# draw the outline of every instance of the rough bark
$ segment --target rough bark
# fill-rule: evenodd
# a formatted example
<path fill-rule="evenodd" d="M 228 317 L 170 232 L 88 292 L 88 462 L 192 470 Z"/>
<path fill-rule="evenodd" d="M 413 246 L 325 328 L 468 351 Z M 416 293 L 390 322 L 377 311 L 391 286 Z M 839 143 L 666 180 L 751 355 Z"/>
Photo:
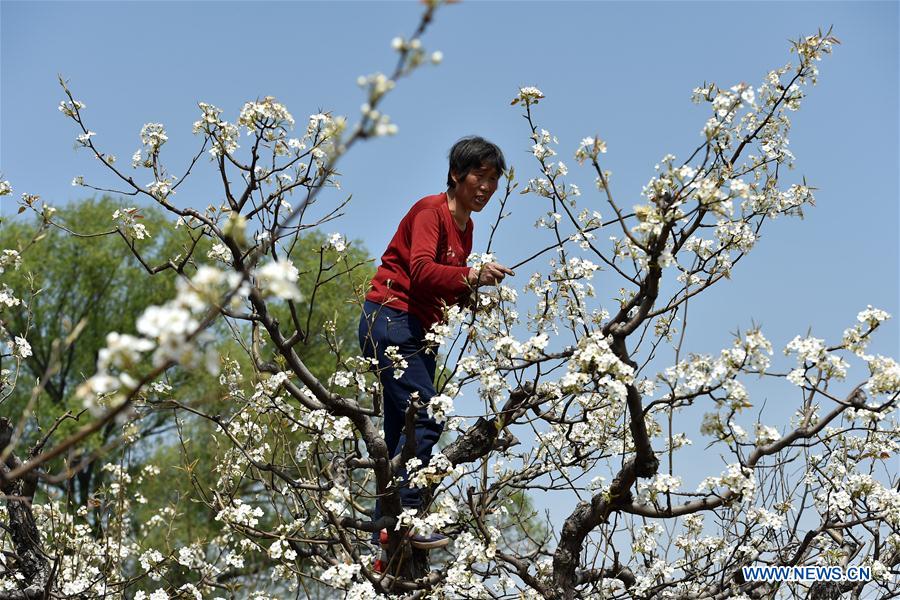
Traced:
<path fill-rule="evenodd" d="M 455 465 L 472 462 L 487 455 L 493 450 L 504 445 L 513 443 L 511 438 L 500 438 L 500 433 L 506 424 L 510 423 L 514 414 L 518 411 L 523 403 L 535 393 L 532 384 L 526 384 L 511 391 L 509 397 L 500 414 L 489 419 L 482 417 L 462 435 L 442 450 L 443 454 Z"/>
<path fill-rule="evenodd" d="M 21 598 L 25 599 L 42 598 L 50 582 L 51 566 L 41 546 L 40 536 L 31 508 L 36 486 L 36 475 L 32 472 L 11 480 L 6 478 L 7 472 L 20 466 L 21 462 L 13 452 L 9 452 L 4 464 L 0 465 L 0 488 L 5 496 L 8 519 L 7 527 L 13 544 L 14 554 L 12 568 L 23 576 L 27 587 L 14 592 L 6 592 L 1 598 Z M 5 452 L 11 441 L 14 427 L 8 419 L 0 417 L 0 449 Z"/>
<path fill-rule="evenodd" d="M 635 459 L 632 459 L 625 464 L 613 481 L 608 491 L 594 495 L 589 502 L 581 502 L 564 523 L 553 561 L 553 583 L 559 597 L 570 599 L 575 597 L 575 587 L 581 583 L 577 570 L 580 564 L 581 553 L 585 539 L 592 530 L 607 520 L 613 509 L 622 504 L 630 503 L 632 499 L 630 489 L 637 479 Z"/>
<path fill-rule="evenodd" d="M 413 581 L 426 576 L 431 572 L 428 550 L 422 550 L 411 547 L 408 542 L 404 544 L 397 535 L 391 542 L 387 551 L 387 574 L 396 579 L 392 581 Z M 385 586 L 386 590 L 393 593 L 401 593 L 402 589 L 393 589 L 392 582 L 385 580 Z"/>

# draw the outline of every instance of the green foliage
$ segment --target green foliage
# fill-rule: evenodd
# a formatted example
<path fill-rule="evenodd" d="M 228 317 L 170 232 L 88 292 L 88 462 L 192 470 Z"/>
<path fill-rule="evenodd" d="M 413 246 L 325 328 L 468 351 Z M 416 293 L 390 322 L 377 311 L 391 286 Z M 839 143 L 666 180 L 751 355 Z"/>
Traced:
<path fill-rule="evenodd" d="M 300 272 L 298 284 L 303 295 L 292 311 L 285 302 L 271 303 L 270 307 L 282 324 L 298 322 L 308 334 L 294 349 L 315 375 L 325 381 L 334 370 L 339 352 L 358 353 L 357 330 L 362 298 L 374 270 L 366 250 L 360 246 L 352 246 L 342 253 L 326 248 L 325 236 L 316 231 L 302 237 L 293 250 L 294 263 Z M 228 461 L 225 450 L 233 446 L 219 426 L 205 418 L 185 415 L 183 411 L 179 413 L 177 431 L 171 431 L 142 462 L 155 465 L 162 471 L 157 479 L 145 479 L 137 491 L 153 501 L 135 508 L 135 523 L 146 523 L 162 506 L 172 506 L 175 514 L 166 526 L 148 529 L 141 538 L 146 548 L 167 549 L 174 552 L 181 546 L 196 540 L 210 541 L 221 533 L 221 523 L 214 521 L 215 512 L 206 505 L 213 500 L 201 494 L 201 490 L 215 489 L 220 473 L 215 469 Z M 291 423 L 274 414 L 265 422 L 266 434 L 259 444 L 270 444 L 272 463 L 285 465 L 286 470 L 298 476 L 293 447 L 306 439 L 305 434 L 291 430 Z M 224 380 L 233 369 L 226 367 L 220 380 L 209 380 L 207 385 L 195 389 L 191 407 L 208 415 L 221 415 L 225 421 L 242 408 L 242 398 L 230 395 Z M 254 392 L 254 382 L 258 380 L 248 356 L 227 334 L 227 328 L 222 327 L 219 351 L 224 363 L 235 361 L 244 378 L 241 388 L 243 398 L 250 398 Z M 264 553 L 249 553 L 247 563 L 238 571 L 251 573 L 268 560 Z M 262 359 L 271 361 L 273 354 L 270 341 L 262 350 Z M 235 495 L 252 499 L 255 489 L 238 489 Z M 173 385 L 178 401 L 183 402 L 184 385 Z M 249 339 L 248 332 L 241 332 L 242 339 Z M 182 581 L 191 580 L 187 573 Z M 178 582 L 178 574 L 170 573 Z"/>
<path fill-rule="evenodd" d="M 341 357 L 358 353 L 358 327 L 361 308 L 367 287 L 375 271 L 375 267 L 365 248 L 357 242 L 353 243 L 343 252 L 339 253 L 327 245 L 325 236 L 319 232 L 312 232 L 302 237 L 291 257 L 300 274 L 298 284 L 304 299 L 298 303 L 293 314 L 285 303 L 273 304 L 275 313 L 281 323 L 297 323 L 307 336 L 294 349 L 314 375 L 324 381 L 333 373 Z"/>
<path fill-rule="evenodd" d="M 161 302 L 174 293 L 174 274 L 169 269 L 151 277 L 133 256 L 120 236 L 115 234 L 92 237 L 79 237 L 51 226 L 38 242 L 24 254 L 21 269 L 6 274 L 5 281 L 27 304 L 29 310 L 12 313 L 10 328 L 17 332 L 26 332 L 34 353 L 25 363 L 26 372 L 36 378 L 44 374 L 49 364 L 54 342 L 69 335 L 80 321 L 86 324 L 77 339 L 62 355 L 59 371 L 49 379 L 45 391 L 48 399 L 57 405 L 63 404 L 84 377 L 93 373 L 97 353 L 105 344 L 106 334 L 111 331 L 133 333 L 135 316 L 149 304 Z M 123 205 L 107 197 L 72 204 L 60 210 L 58 220 L 72 231 L 97 233 L 115 231 L 110 215 Z M 136 248 L 152 264 L 177 253 L 187 238 L 166 227 L 166 219 L 157 209 L 143 209 L 144 222 L 153 237 L 136 241 Z M 0 233 L 2 247 L 15 249 L 34 237 L 40 223 L 7 223 Z M 28 330 L 26 320 L 29 315 L 33 324 Z"/>
<path fill-rule="evenodd" d="M 3 279 L 27 305 L 28 311 L 10 312 L 9 329 L 30 341 L 34 355 L 25 360 L 21 376 L 11 397 L 3 404 L 3 413 L 19 417 L 26 412 L 34 380 L 58 364 L 25 420 L 27 438 L 34 439 L 67 410 L 77 417 L 83 408 L 76 394 L 77 387 L 96 371 L 96 361 L 110 331 L 135 334 L 135 322 L 147 306 L 164 303 L 175 295 L 176 272 L 169 268 L 151 276 L 116 231 L 111 214 L 126 205 L 109 197 L 79 201 L 61 209 L 53 220 L 66 228 L 41 228 L 41 220 L 5 222 L 0 234 L 1 248 L 21 249 L 37 238 L 24 254 L 20 269 L 7 271 Z M 91 507 L 86 516 L 100 534 L 104 507 L 123 494 L 144 500 L 132 504 L 132 523 L 145 547 L 175 551 L 193 541 L 214 539 L 221 527 L 198 490 L 214 489 L 223 449 L 231 444 L 218 426 L 206 418 L 171 409 L 170 398 L 208 415 L 231 415 L 240 407 L 218 378 L 201 371 L 172 368 L 164 376 L 172 392 L 148 392 L 138 410 L 139 419 L 127 424 L 111 423 L 84 445 L 84 453 L 70 458 L 70 464 L 108 444 L 111 450 L 47 493 L 65 493 L 72 507 Z M 308 336 L 294 347 L 315 375 L 326 380 L 336 366 L 336 352 L 357 353 L 356 333 L 362 296 L 375 269 L 364 247 L 352 245 L 342 254 L 329 247 L 323 234 L 314 231 L 300 238 L 292 253 L 300 273 L 299 286 L 305 299 L 291 311 L 285 302 L 271 305 L 282 323 L 299 322 Z M 150 268 L 190 251 L 193 242 L 186 228 L 175 229 L 165 214 L 153 206 L 139 211 L 151 238 L 134 242 L 136 250 Z M 222 322 L 214 327 L 220 355 L 236 362 L 245 375 L 244 396 L 253 395 L 253 365 Z M 288 457 L 294 452 L 273 440 L 301 441 L 301 435 L 275 427 L 269 432 L 278 453 Z M 86 416 L 62 422 L 53 437 L 60 441 L 85 424 Z M 119 485 L 102 464 L 121 464 L 131 476 L 131 484 Z M 188 271 L 206 259 L 210 243 L 206 238 L 196 245 Z M 172 516 L 163 522 L 150 519 L 164 507 L 172 507 Z M 68 346 L 58 343 L 80 328 L 80 332 Z M 56 473 L 65 466 L 61 459 L 47 466 Z M 126 430 L 134 443 L 119 445 Z M 189 574 L 172 573 L 170 578 L 190 580 Z M 158 476 L 143 469 L 148 464 L 159 468 Z M 247 340 L 246 330 L 238 335 Z"/>
<path fill-rule="evenodd" d="M 7 408 L 15 415 L 23 399 L 31 394 L 30 384 L 51 369 L 44 391 L 37 401 L 51 403 L 54 410 L 33 413 L 42 427 L 49 424 L 40 420 L 45 414 L 58 415 L 60 407 L 77 413 L 81 409 L 73 398 L 77 385 L 94 373 L 96 358 L 109 332 L 133 333 L 135 319 L 147 305 L 163 302 L 174 293 L 174 272 L 166 270 L 151 276 L 132 254 L 122 237 L 116 233 L 111 217 L 115 210 L 124 207 L 121 202 L 105 196 L 70 204 L 53 219 L 64 225 L 68 232 L 54 227 L 47 228 L 24 255 L 21 269 L 6 273 L 4 280 L 28 306 L 28 311 L 12 312 L 8 325 L 12 331 L 25 336 L 32 347 L 33 355 L 24 362 L 23 372 L 30 379 L 20 382 Z M 173 231 L 164 215 L 154 207 L 141 210 L 143 222 L 152 235 L 149 239 L 135 241 L 135 247 L 149 265 L 156 265 L 185 250 L 191 242 L 184 230 Z M 0 233 L 2 248 L 19 248 L 33 238 L 40 228 L 40 220 L 33 223 L 14 222 L 6 224 Z M 73 342 L 58 353 L 58 367 L 54 369 L 54 347 L 80 324 L 84 327 Z M 92 235 L 81 237 L 69 232 Z"/>
<path fill-rule="evenodd" d="M 134 255 L 112 221 L 112 213 L 126 206 L 120 201 L 106 196 L 73 203 L 59 210 L 53 220 L 65 228 L 41 227 L 41 220 L 6 222 L 0 232 L 0 248 L 21 249 L 35 239 L 23 254 L 19 270 L 8 269 L 3 279 L 27 306 L 27 310 L 10 311 L 7 325 L 11 331 L 26 338 L 32 347 L 33 355 L 25 360 L 16 387 L 3 406 L 3 411 L 17 419 L 26 414 L 25 427 L 26 439 L 51 426 L 56 418 L 68 410 L 75 418 L 63 421 L 54 434 L 55 439 L 63 439 L 83 425 L 82 406 L 75 393 L 79 384 L 94 373 L 98 351 L 105 346 L 108 332 L 134 333 L 136 319 L 147 306 L 164 302 L 174 294 L 175 272 L 169 268 L 151 276 Z M 185 229 L 174 230 L 166 216 L 153 206 L 140 210 L 141 219 L 150 234 L 150 238 L 134 241 L 134 248 L 151 268 L 189 250 L 193 242 Z M 99 472 L 90 465 L 67 484 L 82 506 L 99 483 Z M 87 441 L 84 450 L 88 452 L 108 443 L 119 435 L 121 428 L 112 424 Z M 31 410 L 27 410 L 34 380 L 47 375 L 45 388 L 35 398 Z M 161 426 L 165 419 L 153 418 L 143 424 L 144 432 L 151 432 Z M 204 257 L 206 243 L 198 245 L 194 252 Z M 50 466 L 58 470 L 63 464 L 58 461 Z M 70 336 L 71 343 L 67 345 L 59 342 Z"/>

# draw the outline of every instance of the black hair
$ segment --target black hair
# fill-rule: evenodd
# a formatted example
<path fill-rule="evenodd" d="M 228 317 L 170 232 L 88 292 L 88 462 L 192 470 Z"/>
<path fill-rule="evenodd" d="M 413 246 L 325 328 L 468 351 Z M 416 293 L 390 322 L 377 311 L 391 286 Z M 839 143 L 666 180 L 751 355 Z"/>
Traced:
<path fill-rule="evenodd" d="M 454 188 L 455 184 L 450 174 L 456 173 L 460 179 L 464 179 L 471 170 L 484 166 L 493 166 L 496 170 L 499 177 L 506 169 L 505 159 L 502 152 L 498 146 L 478 136 L 468 136 L 459 140 L 454 144 L 449 153 L 449 165 L 447 179 L 448 188 Z"/>

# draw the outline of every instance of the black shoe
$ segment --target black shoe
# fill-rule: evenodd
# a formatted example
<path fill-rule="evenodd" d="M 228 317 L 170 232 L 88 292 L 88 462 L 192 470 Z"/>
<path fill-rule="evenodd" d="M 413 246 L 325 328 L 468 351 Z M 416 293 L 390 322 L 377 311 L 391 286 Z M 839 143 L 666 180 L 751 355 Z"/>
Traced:
<path fill-rule="evenodd" d="M 411 546 L 418 549 L 424 549 L 429 550 L 446 547 L 449 543 L 451 538 L 438 533 L 432 533 L 427 535 L 417 534 L 413 534 L 407 531 L 405 536 L 409 541 Z M 386 529 L 382 529 L 380 535 L 380 542 L 382 546 L 387 546 L 389 537 L 388 533 Z"/>

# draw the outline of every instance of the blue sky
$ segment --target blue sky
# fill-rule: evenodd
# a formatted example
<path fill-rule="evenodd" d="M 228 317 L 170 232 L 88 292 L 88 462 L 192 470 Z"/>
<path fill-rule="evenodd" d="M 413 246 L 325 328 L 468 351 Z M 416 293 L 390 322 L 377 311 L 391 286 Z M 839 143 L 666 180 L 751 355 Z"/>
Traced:
<path fill-rule="evenodd" d="M 572 156 L 582 137 L 598 134 L 609 143 L 604 165 L 613 171 L 613 191 L 626 207 L 640 202 L 640 189 L 667 152 L 684 159 L 697 144 L 709 109 L 690 103 L 691 89 L 708 80 L 727 88 L 742 81 L 758 86 L 767 72 L 791 60 L 788 40 L 832 26 L 842 45 L 820 63 L 820 81 L 792 118 L 791 148 L 798 160 L 784 183 L 806 180 L 817 189 L 817 205 L 804 220 L 784 219 L 770 225 L 756 249 L 735 269 L 734 277 L 692 304 L 687 348 L 712 354 L 730 343 L 730 333 L 759 323 L 777 348 L 806 331 L 835 342 L 868 303 L 886 309 L 897 317 L 879 334 L 871 350 L 896 357 L 898 345 L 898 12 L 897 2 L 468 2 L 443 7 L 424 39 L 425 47 L 445 54 L 440 67 L 425 67 L 391 93 L 382 108 L 400 126 L 397 137 L 374 140 L 354 150 L 341 164 L 344 191 L 354 197 L 343 221 L 328 228 L 361 240 L 378 256 L 412 201 L 444 189 L 447 149 L 461 136 L 477 132 L 501 145 L 522 182 L 538 174 L 520 107 L 508 106 L 520 85 L 535 85 L 548 97 L 537 107 L 537 123 L 559 137 L 559 157 L 570 166 L 570 179 L 586 191 L 580 204 L 606 210 L 588 172 L 578 169 Z M 1 2 L 0 168 L 17 193 L 35 193 L 57 205 L 85 195 L 69 183 L 78 174 L 99 185 L 113 183 L 94 159 L 73 149 L 76 130 L 55 108 L 62 97 L 56 74 L 66 77 L 76 97 L 87 104 L 86 118 L 98 145 L 126 162 L 139 145 L 140 126 L 149 121 L 164 122 L 170 136 L 163 155 L 175 173 L 199 147 L 190 131 L 200 100 L 220 106 L 232 121 L 245 101 L 272 94 L 289 108 L 299 123 L 322 108 L 355 118 L 364 99 L 355 82 L 358 76 L 392 69 L 391 37 L 411 34 L 422 6 L 415 2 Z M 501 260 L 511 265 L 531 253 L 540 237 L 530 226 L 546 208 L 535 196 L 515 196 L 495 244 Z M 204 165 L 193 182 L 177 190 L 176 203 L 201 207 L 220 200 L 211 166 Z M 495 205 L 476 221 L 475 248 L 484 248 Z M 596 282 L 601 301 L 614 296 L 621 284 L 600 274 Z M 788 415 L 797 398 L 766 397 Z M 15 212 L 8 196 L 0 207 L 5 217 Z M 527 272 L 512 283 L 525 284 Z"/>

